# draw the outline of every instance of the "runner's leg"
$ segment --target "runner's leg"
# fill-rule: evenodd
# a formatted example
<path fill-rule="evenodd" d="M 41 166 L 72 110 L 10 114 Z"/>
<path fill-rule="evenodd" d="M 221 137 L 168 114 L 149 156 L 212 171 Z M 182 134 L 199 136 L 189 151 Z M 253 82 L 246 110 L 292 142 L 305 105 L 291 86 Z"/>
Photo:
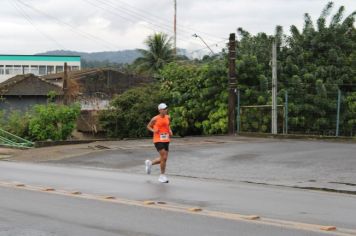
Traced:
<path fill-rule="evenodd" d="M 153 160 L 152 161 L 152 165 L 160 164 L 161 161 L 161 157 L 158 157 Z"/>
<path fill-rule="evenodd" d="M 159 151 L 160 155 L 160 162 L 161 174 L 165 174 L 166 164 L 166 163 L 168 156 L 168 151 L 164 150 L 166 149 L 162 149 Z"/>

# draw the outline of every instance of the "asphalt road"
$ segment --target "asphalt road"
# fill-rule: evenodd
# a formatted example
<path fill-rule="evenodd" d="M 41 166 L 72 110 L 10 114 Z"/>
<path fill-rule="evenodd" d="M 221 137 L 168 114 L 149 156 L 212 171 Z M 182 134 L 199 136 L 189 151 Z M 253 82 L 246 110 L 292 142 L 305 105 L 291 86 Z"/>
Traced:
<path fill-rule="evenodd" d="M 298 230 L 294 230 L 242 222 L 219 219 L 189 214 L 175 213 L 139 207 L 135 207 L 98 201 L 78 199 L 23 190 L 0 188 L 1 201 L 0 202 L 0 236 L 16 235 L 27 236 L 99 236 L 147 236 L 160 235 L 164 236 L 199 235 L 213 236 L 220 235 L 297 235 L 322 235 L 324 234 Z"/>
<path fill-rule="evenodd" d="M 151 176 L 144 175 L 144 160 L 158 156 L 150 140 L 141 140 L 101 142 L 86 145 L 36 149 L 18 152 L 5 158 L 10 161 L 0 161 L 0 236 L 7 235 L 136 235 L 346 235 L 356 235 L 356 143 L 303 140 L 286 140 L 220 136 L 222 137 L 209 137 L 174 139 L 171 145 L 167 171 L 170 179 L 170 184 L 158 184 L 159 167 L 155 167 Z M 327 232 L 319 229 L 324 226 L 336 226 L 338 230 Z M 257 220 L 245 219 L 251 216 L 259 216 Z M 103 196 L 110 196 L 115 198 L 107 200 Z M 16 183 L 24 183 L 26 186 L 17 186 Z M 299 188 L 311 188 L 319 191 L 308 190 Z M 50 191 L 44 191 L 45 188 L 55 188 Z M 148 199 L 154 205 L 146 205 Z M 197 212 L 188 209 L 202 209 Z M 344 192 L 349 194 L 338 193 L 330 191 Z M 74 195 L 78 191 L 83 194 Z"/>
<path fill-rule="evenodd" d="M 0 212 L 2 212 L 0 220 L 0 235 L 196 235 L 200 234 L 205 235 L 324 235 L 322 231 L 306 229 L 302 225 L 303 230 L 290 227 L 284 221 L 291 222 L 297 224 L 304 223 L 314 225 L 333 225 L 342 230 L 346 229 L 356 235 L 356 196 L 350 195 L 303 190 L 279 187 L 263 186 L 232 182 L 206 180 L 178 177 L 171 177 L 171 184 L 159 184 L 155 176 L 121 173 L 111 170 L 18 163 L 0 162 Z M 251 223 L 235 219 L 222 219 L 204 214 L 210 211 L 217 212 L 222 215 L 226 214 L 259 215 L 262 219 Z M 185 209 L 199 207 L 203 209 L 202 214 L 174 211 L 170 210 L 170 206 L 179 206 Z M 142 203 L 146 200 L 166 203 L 160 208 L 147 208 Z M 79 198 L 69 194 L 56 194 L 62 191 L 66 192 L 78 191 L 95 197 Z M 100 196 L 112 196 L 123 200 L 117 203 L 101 200 Z M 34 191 L 31 186 L 56 188 L 53 192 Z M 14 187 L 17 182 L 25 183 L 28 187 Z M 277 225 L 270 224 L 268 218 L 277 221 Z"/>
<path fill-rule="evenodd" d="M 208 137 L 181 139 L 173 140 L 170 146 L 170 154 L 167 169 L 169 175 L 233 181 L 258 183 L 262 184 L 321 189 L 342 191 L 356 194 L 356 143 L 304 140 L 271 139 L 261 138 L 231 137 L 222 136 L 220 137 Z M 142 164 L 145 159 L 158 156 L 150 140 L 139 140 L 138 141 L 104 142 L 100 144 L 112 149 L 77 156 L 72 158 L 47 162 L 68 165 L 118 169 L 123 172 L 132 173 L 143 173 Z M 158 174 L 159 169 L 155 168 L 152 174 Z"/>

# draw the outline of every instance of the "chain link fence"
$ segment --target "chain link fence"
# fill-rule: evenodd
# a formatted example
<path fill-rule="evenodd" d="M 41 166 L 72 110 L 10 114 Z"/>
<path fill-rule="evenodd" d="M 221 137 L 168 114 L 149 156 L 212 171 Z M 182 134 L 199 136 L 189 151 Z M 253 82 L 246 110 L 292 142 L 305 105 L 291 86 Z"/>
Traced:
<path fill-rule="evenodd" d="M 296 134 L 311 135 L 334 136 L 348 136 L 354 137 L 356 134 L 356 92 L 350 91 L 344 91 L 337 89 L 333 89 L 325 90 L 320 93 L 315 89 L 311 89 L 312 92 L 304 93 L 295 89 L 284 89 L 279 90 L 277 101 L 277 129 L 279 134 Z M 250 132 L 271 133 L 271 117 L 272 111 L 271 100 L 271 96 L 270 92 L 251 94 L 249 90 L 243 90 L 239 89 L 237 93 L 238 98 L 237 111 L 237 132 Z M 268 104 L 259 104 L 264 101 Z"/>

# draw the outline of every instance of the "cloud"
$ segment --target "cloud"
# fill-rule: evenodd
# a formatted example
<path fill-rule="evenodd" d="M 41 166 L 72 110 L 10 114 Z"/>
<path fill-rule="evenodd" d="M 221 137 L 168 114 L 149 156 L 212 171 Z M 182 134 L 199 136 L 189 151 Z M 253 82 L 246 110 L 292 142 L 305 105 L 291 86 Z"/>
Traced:
<path fill-rule="evenodd" d="M 119 50 L 137 48 L 143 48 L 145 38 L 154 32 L 165 32 L 173 36 L 173 0 L 79 0 L 75 1 L 65 0 L 59 1 L 55 0 L 14 0 L 12 1 L 3 1 L 0 10 L 0 44 L 2 45 L 0 53 L 34 53 L 57 49 L 62 45 L 62 49 L 66 49 L 89 52 L 107 50 Z M 177 0 L 178 36 L 178 47 L 194 50 L 206 47 L 199 38 L 193 38 L 192 34 L 196 33 L 216 50 L 224 46 L 225 40 L 231 32 L 236 32 L 237 27 L 242 27 L 251 33 L 265 32 L 272 35 L 277 25 L 282 25 L 285 33 L 289 33 L 289 26 L 294 25 L 300 28 L 303 26 L 303 16 L 305 12 L 309 12 L 315 22 L 328 1 L 323 0 L 196 0 Z M 346 8 L 346 16 L 356 9 L 356 0 L 337 0 L 332 15 L 343 4 Z M 14 4 L 18 1 L 25 4 Z"/>

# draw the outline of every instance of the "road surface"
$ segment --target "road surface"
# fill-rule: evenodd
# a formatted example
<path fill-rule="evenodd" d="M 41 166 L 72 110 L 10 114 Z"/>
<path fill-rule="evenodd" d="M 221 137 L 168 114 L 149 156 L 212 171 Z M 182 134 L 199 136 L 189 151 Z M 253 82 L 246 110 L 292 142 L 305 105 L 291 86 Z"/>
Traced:
<path fill-rule="evenodd" d="M 1 196 L 0 207 L 1 214 L 0 235 L 199 235 L 356 235 L 356 197 L 351 195 L 305 190 L 230 182 L 178 177 L 171 177 L 171 184 L 158 184 L 157 176 L 123 173 L 112 170 L 20 163 L 0 162 L 0 192 Z M 336 226 L 338 230 L 330 232 L 319 230 L 323 226 Z M 259 215 L 258 220 L 246 220 L 246 216 Z M 105 199 L 107 195 L 116 199 Z M 151 205 L 146 201 L 151 201 L 156 204 Z M 202 211 L 195 212 L 199 207 Z M 78 195 L 72 192 L 81 192 Z"/>

